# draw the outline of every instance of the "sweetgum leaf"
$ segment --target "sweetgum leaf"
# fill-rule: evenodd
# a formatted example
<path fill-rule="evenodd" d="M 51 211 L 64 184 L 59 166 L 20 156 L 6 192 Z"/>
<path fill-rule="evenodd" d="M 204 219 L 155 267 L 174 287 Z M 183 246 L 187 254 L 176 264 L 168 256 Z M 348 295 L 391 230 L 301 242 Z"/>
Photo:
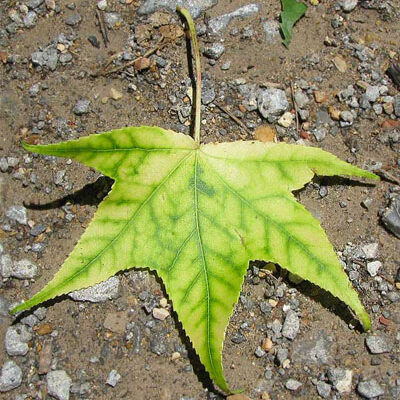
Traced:
<path fill-rule="evenodd" d="M 280 25 L 284 38 L 283 42 L 286 47 L 288 47 L 291 41 L 292 37 L 292 31 L 293 27 L 298 20 L 304 15 L 307 10 L 307 6 L 303 3 L 295 0 L 282 0 L 282 7 L 283 11 L 281 13 L 280 18 L 281 16 L 281 21 Z"/>
<path fill-rule="evenodd" d="M 244 142 L 198 145 L 188 136 L 154 127 L 131 127 L 57 144 L 33 146 L 25 144 L 26 149 L 42 154 L 73 158 L 113 178 L 115 182 L 109 195 L 100 205 L 92 221 L 63 266 L 46 286 L 29 300 L 16 307 L 14 311 L 24 310 L 59 295 L 93 285 L 108 278 L 121 270 L 137 267 L 146 267 L 157 272 L 163 281 L 174 308 L 203 364 L 216 384 L 226 392 L 230 390 L 223 373 L 222 352 L 226 327 L 239 295 L 249 260 L 265 260 L 277 263 L 291 272 L 327 290 L 351 307 L 367 330 L 370 326 L 369 318 L 351 285 L 318 221 L 297 201 L 291 192 L 304 186 L 316 173 L 322 175 L 348 175 L 378 179 L 375 175 L 346 163 L 321 149 L 278 143 Z"/>

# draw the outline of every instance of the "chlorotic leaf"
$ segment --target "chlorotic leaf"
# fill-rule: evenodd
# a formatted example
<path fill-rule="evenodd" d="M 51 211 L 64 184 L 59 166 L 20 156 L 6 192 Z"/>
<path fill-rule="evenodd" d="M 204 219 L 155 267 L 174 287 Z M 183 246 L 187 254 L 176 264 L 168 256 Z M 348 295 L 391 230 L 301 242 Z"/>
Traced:
<path fill-rule="evenodd" d="M 291 192 L 300 188 L 310 181 L 315 173 L 322 175 L 347 175 L 377 179 L 375 175 L 346 163 L 320 149 L 281 143 L 241 142 L 199 145 L 188 136 L 159 128 L 140 127 L 120 129 L 67 142 L 43 146 L 24 145 L 26 149 L 37 153 L 72 158 L 97 169 L 115 180 L 112 190 L 99 207 L 92 221 L 63 266 L 48 284 L 28 301 L 16 307 L 14 311 L 22 311 L 49 299 L 105 280 L 119 271 L 136 267 L 153 269 L 161 277 L 174 308 L 203 364 L 216 384 L 225 392 L 231 392 L 224 376 L 222 364 L 222 350 L 226 327 L 238 298 L 250 259 L 276 262 L 291 272 L 327 290 L 351 307 L 367 330 L 370 326 L 369 318 L 318 221 L 297 201 Z"/>
<path fill-rule="evenodd" d="M 293 27 L 298 20 L 304 15 L 307 10 L 307 6 L 303 3 L 295 0 L 282 0 L 282 11 L 280 16 L 281 20 L 280 26 L 283 34 L 284 38 L 283 42 L 286 47 L 288 47 L 291 41 L 292 37 L 292 31 Z"/>

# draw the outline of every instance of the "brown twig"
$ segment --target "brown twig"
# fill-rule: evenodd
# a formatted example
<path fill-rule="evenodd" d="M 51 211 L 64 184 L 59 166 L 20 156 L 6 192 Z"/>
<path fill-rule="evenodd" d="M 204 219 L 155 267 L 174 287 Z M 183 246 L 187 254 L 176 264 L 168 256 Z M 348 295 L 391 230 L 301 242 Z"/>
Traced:
<path fill-rule="evenodd" d="M 101 75 L 105 76 L 114 73 L 119 72 L 128 67 L 133 65 L 139 60 L 148 57 L 154 53 L 158 50 L 164 47 L 169 42 L 162 43 L 162 42 L 164 38 L 161 38 L 159 42 L 158 42 L 156 46 L 149 50 L 142 56 L 141 56 L 122 65 L 107 71 L 107 68 L 110 63 L 107 63 L 103 70 L 99 75 Z"/>
<path fill-rule="evenodd" d="M 100 31 L 102 35 L 105 46 L 107 48 L 109 41 L 108 37 L 107 30 L 104 20 L 103 15 L 100 11 L 96 9 L 96 16 L 98 20 L 99 24 Z"/>
<path fill-rule="evenodd" d="M 214 103 L 220 110 L 224 112 L 235 122 L 244 130 L 247 134 L 252 135 L 252 133 L 246 126 L 246 125 L 224 107 L 222 105 L 215 103 Z"/>
<path fill-rule="evenodd" d="M 298 109 L 297 104 L 295 98 L 293 83 L 291 82 L 290 84 L 292 101 L 294 106 L 295 111 L 296 123 L 296 129 L 297 135 L 299 135 L 300 129 L 299 122 Z"/>
<path fill-rule="evenodd" d="M 392 183 L 394 183 L 400 186 L 400 179 L 388 172 L 382 169 L 380 169 L 375 171 L 375 173 L 381 177 L 383 179 Z"/>

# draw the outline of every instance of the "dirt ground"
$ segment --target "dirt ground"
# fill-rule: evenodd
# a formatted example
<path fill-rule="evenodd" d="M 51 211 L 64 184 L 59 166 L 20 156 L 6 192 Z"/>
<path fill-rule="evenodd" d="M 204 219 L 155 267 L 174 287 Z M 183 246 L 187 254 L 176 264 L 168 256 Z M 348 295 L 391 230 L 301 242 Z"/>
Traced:
<path fill-rule="evenodd" d="M 25 299 L 43 287 L 60 267 L 85 229 L 110 184 L 97 173 L 75 162 L 29 154 L 21 146 L 21 140 L 37 143 L 57 142 L 125 126 L 155 125 L 189 134 L 189 116 L 181 113 L 191 104 L 186 94 L 190 84 L 186 44 L 183 37 L 176 38 L 157 51 L 149 69 L 138 71 L 131 67 L 106 76 L 97 75 L 105 63 L 115 54 L 130 50 L 135 57 L 156 46 L 160 37 L 158 23 L 136 13 L 141 1 L 125 2 L 109 0 L 106 11 L 118 13 L 123 19 L 108 31 L 109 45 L 105 47 L 96 16 L 96 2 L 76 0 L 74 10 L 71 2 L 55 1 L 60 10 L 53 11 L 42 4 L 34 27 L 18 27 L 12 35 L 5 29 L 11 22 L 9 15 L 11 9 L 18 10 L 23 2 L 0 1 L 0 155 L 9 163 L 0 175 L 0 240 L 6 253 L 14 260 L 29 259 L 38 266 L 39 274 L 33 279 L 2 278 L 0 296 L 12 303 Z M 285 278 L 278 285 L 275 278 L 267 279 L 250 265 L 241 295 L 227 331 L 223 356 L 227 379 L 233 388 L 242 388 L 252 399 L 318 399 L 317 382 L 324 382 L 332 388 L 325 399 L 359 399 L 359 382 L 375 380 L 383 392 L 380 399 L 400 399 L 400 309 L 395 295 L 387 297 L 387 293 L 400 293 L 395 283 L 399 262 L 399 240 L 382 226 L 378 212 L 387 205 L 389 193 L 398 191 L 398 184 L 384 180 L 376 184 L 338 178 L 318 178 L 295 195 L 320 221 L 335 249 L 349 259 L 353 250 L 369 243 L 378 243 L 378 254 L 374 259 L 382 262 L 379 276 L 373 277 L 367 272 L 365 259 L 356 267 L 353 282 L 372 320 L 373 334 L 384 338 L 390 345 L 390 351 L 372 355 L 365 343 L 368 334 L 359 330 L 345 307 L 306 283 L 296 285 Z M 362 110 L 339 100 L 337 94 L 353 84 L 357 99 L 364 93 L 363 83 L 387 86 L 386 96 L 394 97 L 400 93 L 385 72 L 390 63 L 399 61 L 400 25 L 398 0 L 386 1 L 392 8 L 363 8 L 361 3 L 351 13 L 344 13 L 334 1 L 320 0 L 318 7 L 308 2 L 308 13 L 295 27 L 291 47 L 287 49 L 277 40 L 269 41 L 262 24 L 279 16 L 281 2 L 262 0 L 257 14 L 241 19 L 234 19 L 220 36 L 205 34 L 199 37 L 201 49 L 222 40 L 226 51 L 214 62 L 202 56 L 202 66 L 215 90 L 216 99 L 203 109 L 202 142 L 254 139 L 254 128 L 266 123 L 257 110 L 247 112 L 239 87 L 241 82 L 266 87 L 272 83 L 284 89 L 292 111 L 291 84 L 297 89 L 307 83 L 309 119 L 297 126 L 281 127 L 275 120 L 279 141 L 296 142 L 299 132 L 307 145 L 318 146 L 362 168 L 381 163 L 383 169 L 399 180 L 399 127 L 384 131 L 382 121 L 400 119 L 393 113 L 376 113 L 373 108 Z M 120 275 L 119 295 L 115 300 L 99 303 L 77 302 L 66 296 L 46 304 L 46 317 L 29 328 L 32 334 L 27 355 L 11 356 L 0 345 L 0 366 L 12 358 L 23 372 L 22 382 L 17 388 L 0 394 L 3 399 L 48 399 L 46 375 L 38 373 L 38 365 L 44 345 L 50 343 L 53 369 L 64 370 L 72 380 L 69 399 L 149 399 L 178 400 L 224 398 L 212 386 L 173 314 L 164 321 L 157 321 L 142 307 L 148 300 L 143 291 L 158 302 L 165 294 L 159 280 L 145 271 L 129 271 Z M 66 63 L 59 62 L 54 70 L 32 63 L 32 54 L 49 45 L 62 33 L 72 36 L 64 47 L 58 46 L 58 55 L 68 52 L 73 58 Z M 350 127 L 330 119 L 327 136 L 318 142 L 314 134 L 322 111 L 328 116 L 328 105 L 342 111 L 354 109 L 357 114 Z M 285 318 L 284 305 L 290 305 L 300 316 L 300 330 L 294 340 L 287 340 L 274 330 L 274 321 L 282 324 Z M 200 28 L 213 18 L 250 3 L 244 0 L 219 0 L 218 4 L 206 11 L 196 21 Z M 353 373 L 349 391 L 340 391 L 327 372 L 336 367 Z M 27 224 L 13 223 L 6 215 L 9 206 L 27 207 Z M 114 314 L 124 318 L 132 330 L 105 329 L 105 317 Z M 0 315 L 0 343 L 4 342 L 7 330 L 14 321 L 8 316 Z M 254 352 L 267 336 L 273 338 L 273 348 L 258 358 Z M 90 111 L 80 116 L 73 109 L 79 99 L 90 99 Z M 122 376 L 114 388 L 105 382 L 113 368 Z M 250 132 L 246 131 L 213 103 L 218 103 L 242 121 Z M 339 55 L 346 61 L 346 71 L 341 73 L 332 61 Z M 74 27 L 66 24 L 67 17 L 78 12 L 82 19 Z M 277 360 L 277 349 L 287 350 L 289 363 Z M 324 356 L 313 359 L 310 352 L 320 343 Z M 287 390 L 288 378 L 302 383 L 298 390 Z M 44 226 L 45 230 L 35 237 L 30 232 L 35 224 Z M 259 305 L 269 299 L 272 311 L 263 313 Z M 315 102 L 315 89 L 326 95 L 323 102 Z M 100 45 L 98 49 L 87 40 L 90 35 L 96 36 Z M 182 24 L 177 16 L 171 14 L 169 23 Z M 114 67 L 130 61 L 115 57 Z M 341 26 L 335 28 L 331 22 L 340 15 Z M 112 99 L 111 87 L 123 96 Z M 45 324 L 50 325 L 47 332 L 38 329 Z M 177 360 L 170 359 L 175 352 L 181 353 Z M 162 344 L 163 350 L 156 354 L 157 344 Z M 229 61 L 230 68 L 220 68 Z M 336 43 L 330 46 L 327 37 Z"/>

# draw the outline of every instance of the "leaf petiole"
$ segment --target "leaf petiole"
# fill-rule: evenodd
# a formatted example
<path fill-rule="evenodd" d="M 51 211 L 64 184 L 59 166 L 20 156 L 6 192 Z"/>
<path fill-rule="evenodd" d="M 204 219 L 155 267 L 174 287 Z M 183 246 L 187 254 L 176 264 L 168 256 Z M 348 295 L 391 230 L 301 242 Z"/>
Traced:
<path fill-rule="evenodd" d="M 201 68 L 199 50 L 197 36 L 194 23 L 192 18 L 188 10 L 179 6 L 175 9 L 185 18 L 187 24 L 192 45 L 195 60 L 196 70 L 196 79 L 195 102 L 195 113 L 194 136 L 195 141 L 199 146 L 200 142 L 200 134 L 201 112 L 201 90 L 202 86 L 201 75 Z"/>

